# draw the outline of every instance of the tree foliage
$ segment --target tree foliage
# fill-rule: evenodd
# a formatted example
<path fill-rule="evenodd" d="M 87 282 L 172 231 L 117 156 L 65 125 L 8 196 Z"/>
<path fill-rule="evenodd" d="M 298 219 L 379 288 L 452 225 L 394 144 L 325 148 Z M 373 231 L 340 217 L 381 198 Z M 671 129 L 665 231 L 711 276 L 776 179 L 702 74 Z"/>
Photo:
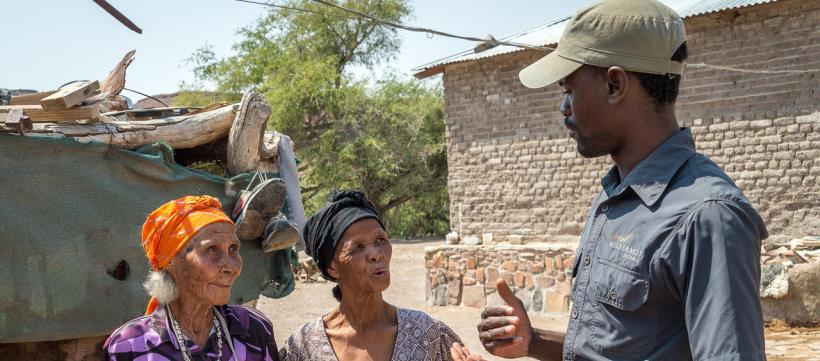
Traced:
<path fill-rule="evenodd" d="M 239 32 L 241 40 L 234 46 L 234 55 L 218 59 L 210 47 L 202 47 L 191 57 L 198 80 L 214 83 L 219 94 L 236 94 L 252 89 L 262 92 L 272 105 L 271 127 L 293 138 L 298 158 L 302 161 L 303 197 L 309 212 L 322 205 L 327 195 L 335 189 L 354 188 L 364 190 L 386 216 L 392 235 L 413 236 L 445 233 L 448 227 L 447 170 L 441 89 L 428 87 L 416 81 L 386 75 L 383 79 L 353 77 L 351 68 L 367 69 L 394 58 L 400 44 L 396 30 L 307 0 L 290 0 L 282 5 L 303 10 L 272 9 L 263 17 Z M 339 5 L 359 10 L 385 20 L 401 21 L 410 15 L 411 9 L 403 0 L 342 0 Z M 183 99 L 198 99 L 190 92 L 184 92 Z"/>

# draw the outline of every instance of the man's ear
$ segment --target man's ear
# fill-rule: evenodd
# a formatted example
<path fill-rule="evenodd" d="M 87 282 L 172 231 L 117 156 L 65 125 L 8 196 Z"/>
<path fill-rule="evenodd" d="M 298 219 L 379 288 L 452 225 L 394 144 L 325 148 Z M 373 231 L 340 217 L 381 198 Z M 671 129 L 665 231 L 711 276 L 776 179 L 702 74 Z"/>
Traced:
<path fill-rule="evenodd" d="M 607 83 L 608 91 L 607 97 L 609 104 L 614 105 L 620 103 L 624 98 L 630 89 L 631 84 L 631 80 L 626 70 L 618 66 L 613 66 L 608 68 L 606 74 L 605 79 Z"/>

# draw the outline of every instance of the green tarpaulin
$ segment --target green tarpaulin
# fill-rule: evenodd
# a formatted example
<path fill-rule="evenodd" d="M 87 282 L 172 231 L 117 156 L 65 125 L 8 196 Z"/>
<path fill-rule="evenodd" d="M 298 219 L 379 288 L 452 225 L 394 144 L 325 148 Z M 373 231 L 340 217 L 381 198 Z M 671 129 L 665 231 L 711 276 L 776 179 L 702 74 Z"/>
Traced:
<path fill-rule="evenodd" d="M 252 178 L 247 175 L 227 179 L 188 169 L 173 162 L 172 149 L 161 144 L 144 147 L 135 152 L 99 144 L 80 144 L 70 140 L 0 134 L 0 343 L 55 340 L 105 335 L 128 320 L 142 315 L 148 298 L 141 284 L 149 269 L 140 241 L 141 226 L 148 214 L 164 202 L 186 195 L 209 194 L 220 199 L 227 211 L 233 206 L 234 198 L 226 195 L 226 182 L 232 190 L 242 188 Z M 259 242 L 243 242 L 241 252 L 244 262 L 243 270 L 233 288 L 232 303 L 241 303 L 256 299 L 263 288 L 269 296 L 283 296 L 292 290 L 293 280 L 289 266 L 290 250 L 267 254 L 262 252 Z M 128 275 L 121 281 L 123 273 L 127 263 Z"/>

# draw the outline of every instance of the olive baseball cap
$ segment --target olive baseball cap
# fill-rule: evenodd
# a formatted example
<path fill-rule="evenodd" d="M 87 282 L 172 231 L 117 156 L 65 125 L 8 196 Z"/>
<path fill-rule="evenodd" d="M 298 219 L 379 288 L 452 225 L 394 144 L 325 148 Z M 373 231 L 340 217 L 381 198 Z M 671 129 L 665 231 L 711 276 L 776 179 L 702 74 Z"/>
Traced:
<path fill-rule="evenodd" d="M 674 10 L 655 0 L 605 0 L 589 6 L 577 12 L 569 21 L 560 39 L 556 50 L 525 68 L 519 73 L 519 77 L 524 86 L 531 88 L 540 88 L 554 83 L 567 76 L 585 64 L 603 67 L 620 66 L 629 71 L 654 74 L 682 74 L 684 66 L 682 62 L 670 60 L 673 55 L 684 42 L 686 37 L 683 20 Z"/>

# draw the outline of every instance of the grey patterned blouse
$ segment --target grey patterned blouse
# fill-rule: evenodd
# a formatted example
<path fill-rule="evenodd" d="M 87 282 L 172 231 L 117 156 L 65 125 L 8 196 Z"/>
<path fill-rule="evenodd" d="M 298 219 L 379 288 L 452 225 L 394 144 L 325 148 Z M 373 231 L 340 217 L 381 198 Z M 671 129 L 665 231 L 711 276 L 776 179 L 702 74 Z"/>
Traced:
<path fill-rule="evenodd" d="M 446 325 L 421 311 L 397 308 L 398 328 L 395 344 L 391 361 L 451 361 L 450 348 L 455 341 L 461 343 L 460 338 Z M 284 361 L 338 361 L 324 328 L 323 318 L 306 324 L 290 336 L 285 345 L 279 352 L 280 359 Z"/>

